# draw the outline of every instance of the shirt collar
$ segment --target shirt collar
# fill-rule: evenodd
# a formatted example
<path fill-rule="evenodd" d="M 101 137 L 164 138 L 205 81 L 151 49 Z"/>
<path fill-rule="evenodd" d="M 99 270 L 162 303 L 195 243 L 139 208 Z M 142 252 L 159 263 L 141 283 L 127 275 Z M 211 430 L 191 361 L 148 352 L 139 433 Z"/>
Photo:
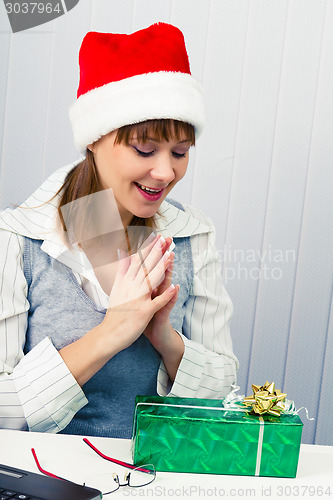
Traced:
<path fill-rule="evenodd" d="M 197 234 L 210 232 L 211 228 L 206 224 L 200 221 L 185 211 L 180 209 L 167 201 L 164 201 L 161 205 L 159 211 L 160 215 L 156 217 L 156 231 L 164 236 L 171 236 L 172 238 L 189 237 Z"/>

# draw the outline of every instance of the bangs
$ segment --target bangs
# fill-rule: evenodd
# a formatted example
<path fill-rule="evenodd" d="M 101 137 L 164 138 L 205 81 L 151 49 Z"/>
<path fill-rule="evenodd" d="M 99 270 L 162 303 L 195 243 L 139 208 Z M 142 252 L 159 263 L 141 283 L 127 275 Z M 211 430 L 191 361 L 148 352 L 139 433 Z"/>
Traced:
<path fill-rule="evenodd" d="M 138 141 L 144 143 L 148 141 L 150 137 L 160 142 L 174 140 L 179 141 L 188 140 L 193 147 L 195 144 L 195 133 L 193 125 L 188 123 L 172 119 L 155 119 L 153 120 L 149 120 L 135 124 L 127 125 L 119 128 L 116 137 L 115 142 L 116 144 L 125 143 L 127 146 L 135 134 Z"/>

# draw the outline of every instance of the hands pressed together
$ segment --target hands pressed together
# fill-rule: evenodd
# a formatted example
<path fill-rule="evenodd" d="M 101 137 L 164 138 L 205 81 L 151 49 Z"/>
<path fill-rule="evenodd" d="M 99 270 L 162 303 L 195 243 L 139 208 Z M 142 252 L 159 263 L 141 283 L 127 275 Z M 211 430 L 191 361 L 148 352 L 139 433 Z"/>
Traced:
<path fill-rule="evenodd" d="M 170 378 L 173 382 L 184 351 L 184 342 L 172 326 L 169 318 L 170 312 L 177 301 L 179 285 L 172 285 L 172 274 L 174 258 L 174 253 L 169 251 L 172 240 L 169 236 L 166 240 L 160 236 L 156 236 L 152 241 L 146 240 L 146 244 L 134 254 L 129 256 L 123 251 L 119 249 L 117 270 L 109 299 L 108 309 L 102 322 L 79 339 L 59 351 L 69 369 L 80 385 L 85 383 L 110 359 L 120 351 L 130 346 L 141 334 L 145 335 L 160 354 Z"/>
<path fill-rule="evenodd" d="M 171 363 L 176 362 L 177 368 L 183 352 L 183 342 L 170 324 L 169 315 L 178 298 L 179 285 L 172 285 L 172 276 L 174 257 L 174 252 L 168 252 L 173 239 L 156 236 L 150 243 L 133 255 L 127 256 L 125 252 L 119 250 L 119 259 L 118 270 L 110 296 L 108 310 L 104 319 L 100 326 L 108 330 L 110 343 L 115 350 L 119 351 L 129 346 L 143 333 L 160 353 L 167 367 L 170 358 Z M 170 369 L 171 373 L 177 371 Z"/>

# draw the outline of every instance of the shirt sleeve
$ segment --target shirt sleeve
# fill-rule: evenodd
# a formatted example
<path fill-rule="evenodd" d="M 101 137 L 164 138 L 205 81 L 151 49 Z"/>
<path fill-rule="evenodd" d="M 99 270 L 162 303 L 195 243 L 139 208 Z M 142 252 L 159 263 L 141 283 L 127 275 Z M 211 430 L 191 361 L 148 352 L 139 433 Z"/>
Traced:
<path fill-rule="evenodd" d="M 193 292 L 187 300 L 182 332 L 178 332 L 184 342 L 185 350 L 173 384 L 172 385 L 162 361 L 158 375 L 157 393 L 163 396 L 194 397 L 201 398 L 218 399 L 227 395 L 232 390 L 232 384 L 236 384 L 236 374 L 238 367 L 238 361 L 233 352 L 232 342 L 230 332 L 230 323 L 233 312 L 233 307 L 230 298 L 222 284 L 221 273 L 221 260 L 215 245 L 215 229 L 211 221 L 200 212 L 188 206 L 185 210 L 195 217 L 200 219 L 210 227 L 211 231 L 191 236 L 194 274 L 193 283 Z"/>
<path fill-rule="evenodd" d="M 87 403 L 84 393 L 70 372 L 48 337 L 33 348 L 29 353 L 25 354 L 24 349 L 28 318 L 29 303 L 27 299 L 27 292 L 28 288 L 23 269 L 23 237 L 5 230 L 0 230 L 0 383 L 0 428 L 46 432 L 57 432 L 66 427 L 77 411 Z"/>

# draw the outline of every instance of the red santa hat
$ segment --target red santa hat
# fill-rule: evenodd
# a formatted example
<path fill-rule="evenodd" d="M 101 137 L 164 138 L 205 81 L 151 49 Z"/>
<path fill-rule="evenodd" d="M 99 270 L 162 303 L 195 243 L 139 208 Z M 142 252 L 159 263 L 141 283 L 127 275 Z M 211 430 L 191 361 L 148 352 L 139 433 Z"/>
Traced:
<path fill-rule="evenodd" d="M 90 32 L 84 37 L 79 53 L 80 79 L 76 100 L 69 110 L 75 144 L 79 151 L 84 152 L 86 147 L 104 135 L 122 126 L 136 123 L 151 119 L 170 118 L 190 123 L 194 126 L 197 136 L 201 132 L 204 122 L 204 117 L 202 87 L 191 75 L 188 57 L 182 32 L 170 24 L 158 23 L 131 34 L 121 34 Z"/>

